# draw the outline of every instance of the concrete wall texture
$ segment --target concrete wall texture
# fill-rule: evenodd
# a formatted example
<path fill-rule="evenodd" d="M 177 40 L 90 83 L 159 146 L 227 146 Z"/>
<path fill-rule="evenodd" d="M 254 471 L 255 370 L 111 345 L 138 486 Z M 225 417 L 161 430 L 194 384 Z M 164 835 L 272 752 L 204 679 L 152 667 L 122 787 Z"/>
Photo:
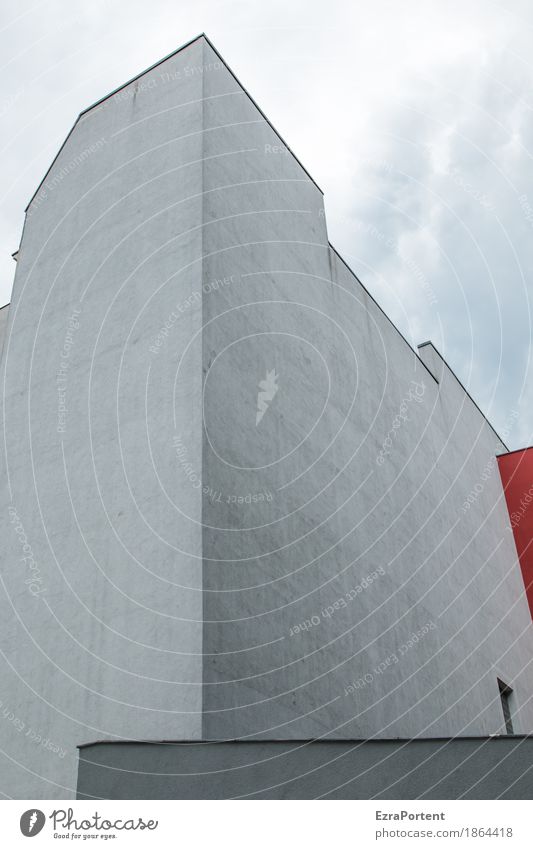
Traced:
<path fill-rule="evenodd" d="M 77 745 L 98 740 L 297 740 L 482 735 L 505 732 L 497 678 L 511 686 L 514 730 L 526 734 L 533 726 L 532 622 L 494 453 L 506 448 L 431 343 L 414 352 L 328 242 L 322 193 L 203 35 L 80 115 L 27 209 L 2 359 L 3 394 L 1 622 L 0 792 L 18 798 L 65 798 L 76 794 Z"/>

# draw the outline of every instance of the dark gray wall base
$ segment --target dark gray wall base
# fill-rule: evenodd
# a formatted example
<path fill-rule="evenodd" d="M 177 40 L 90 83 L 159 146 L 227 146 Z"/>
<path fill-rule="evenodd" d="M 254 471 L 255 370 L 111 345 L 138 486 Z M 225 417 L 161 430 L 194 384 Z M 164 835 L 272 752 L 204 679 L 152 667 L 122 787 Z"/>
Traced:
<path fill-rule="evenodd" d="M 78 799 L 214 799 L 249 798 L 313 799 L 319 797 L 334 799 L 413 799 L 418 798 L 437 799 L 531 799 L 533 795 L 533 737 L 511 737 L 410 740 L 351 741 L 153 743 L 96 743 L 80 748 Z"/>

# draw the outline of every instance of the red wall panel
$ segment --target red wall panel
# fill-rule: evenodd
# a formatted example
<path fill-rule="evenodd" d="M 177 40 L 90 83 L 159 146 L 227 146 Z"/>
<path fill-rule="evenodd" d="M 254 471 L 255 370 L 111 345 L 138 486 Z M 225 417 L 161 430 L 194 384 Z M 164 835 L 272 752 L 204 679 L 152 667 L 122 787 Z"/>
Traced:
<path fill-rule="evenodd" d="M 533 618 L 533 447 L 513 452 L 498 457 L 499 468 L 514 536 L 531 613 Z"/>

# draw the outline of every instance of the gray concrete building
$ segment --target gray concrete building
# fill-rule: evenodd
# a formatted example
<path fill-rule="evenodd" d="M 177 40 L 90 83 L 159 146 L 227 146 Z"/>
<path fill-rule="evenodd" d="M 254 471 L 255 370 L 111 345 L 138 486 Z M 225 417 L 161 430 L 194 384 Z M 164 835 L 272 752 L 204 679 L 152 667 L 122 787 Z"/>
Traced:
<path fill-rule="evenodd" d="M 203 34 L 80 114 L 27 209 L 7 323 L 3 319 L 2 580 L 1 594 L 0 792 L 14 798 L 67 798 L 76 796 L 80 750 L 80 796 L 156 797 L 170 784 L 157 776 L 202 774 L 202 780 L 171 783 L 176 796 L 268 795 L 280 768 L 277 751 L 290 751 L 290 781 L 313 772 L 314 779 L 280 795 L 325 796 L 338 784 L 337 770 L 324 766 L 343 751 L 342 781 L 355 799 L 365 791 L 364 771 L 373 768 L 368 794 L 387 794 L 391 773 L 398 779 L 433 757 L 433 775 L 445 768 L 462 775 L 464 793 L 492 769 L 482 793 L 527 795 L 533 721 L 533 625 L 496 458 L 506 447 L 431 342 L 413 350 L 329 242 L 321 190 Z M 401 779 L 402 795 L 418 795 L 428 782 L 427 767 L 420 780 Z M 137 771 L 154 777 L 139 785 Z M 248 758 L 263 768 L 242 769 Z"/>

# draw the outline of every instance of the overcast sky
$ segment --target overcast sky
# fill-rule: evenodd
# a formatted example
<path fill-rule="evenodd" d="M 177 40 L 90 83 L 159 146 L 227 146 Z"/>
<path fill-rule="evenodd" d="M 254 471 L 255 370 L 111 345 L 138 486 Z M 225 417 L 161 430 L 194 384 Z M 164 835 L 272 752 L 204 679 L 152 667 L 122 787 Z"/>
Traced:
<path fill-rule="evenodd" d="M 431 338 L 497 428 L 504 430 L 514 409 L 521 414 L 506 440 L 512 448 L 533 442 L 533 371 L 531 361 L 533 234 L 533 7 L 521 0 L 460 0 L 327 0 L 271 0 L 238 2 L 161 0 L 61 0 L 38 2 L 3 0 L 1 29 L 2 87 L 0 114 L 2 122 L 0 302 L 9 302 L 15 266 L 10 256 L 19 244 L 25 207 L 80 110 L 204 30 L 324 191 L 330 240 L 414 346 Z"/>

